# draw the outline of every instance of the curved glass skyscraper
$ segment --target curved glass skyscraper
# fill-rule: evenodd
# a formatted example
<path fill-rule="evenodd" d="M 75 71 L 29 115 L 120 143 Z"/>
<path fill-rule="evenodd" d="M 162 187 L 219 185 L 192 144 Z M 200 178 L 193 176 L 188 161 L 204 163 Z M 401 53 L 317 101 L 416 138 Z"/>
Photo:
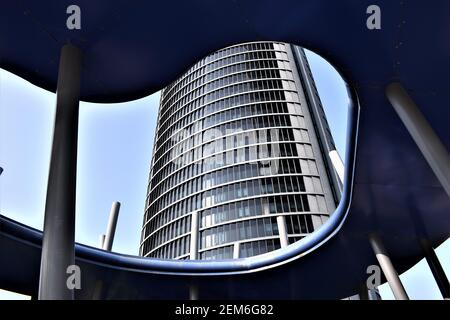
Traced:
<path fill-rule="evenodd" d="M 328 160 L 328 151 L 335 148 L 303 49 L 283 43 L 258 42 L 237 45 L 220 50 L 199 61 L 179 78 L 162 91 L 141 241 L 140 254 L 149 257 L 180 259 L 209 259 L 240 258 L 266 253 L 299 240 L 321 226 L 335 209 L 340 196 L 340 186 Z"/>

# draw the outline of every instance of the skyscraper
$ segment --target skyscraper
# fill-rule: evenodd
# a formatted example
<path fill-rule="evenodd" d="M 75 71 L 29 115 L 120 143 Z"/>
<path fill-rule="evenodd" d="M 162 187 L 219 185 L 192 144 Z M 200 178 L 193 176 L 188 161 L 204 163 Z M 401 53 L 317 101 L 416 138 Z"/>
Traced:
<path fill-rule="evenodd" d="M 340 198 L 341 186 L 328 158 L 328 151 L 335 149 L 331 135 L 303 48 L 276 42 L 256 42 L 236 45 L 222 49 L 200 60 L 175 81 L 162 91 L 143 224 L 140 251 L 142 256 L 172 259 L 219 259 L 248 257 L 269 252 L 299 240 L 320 227 L 334 210 Z"/>

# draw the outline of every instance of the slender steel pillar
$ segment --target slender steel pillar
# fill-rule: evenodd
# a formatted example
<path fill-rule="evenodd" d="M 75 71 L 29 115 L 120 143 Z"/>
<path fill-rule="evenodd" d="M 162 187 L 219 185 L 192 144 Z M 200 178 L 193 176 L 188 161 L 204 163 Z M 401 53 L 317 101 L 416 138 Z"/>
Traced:
<path fill-rule="evenodd" d="M 424 239 L 424 240 L 420 241 L 425 254 L 425 258 L 433 275 L 435 280 L 442 295 L 444 299 L 450 299 L 450 285 L 449 281 L 441 264 L 434 250 L 429 241 Z"/>
<path fill-rule="evenodd" d="M 66 43 L 61 50 L 57 88 L 55 124 L 54 129 L 52 150 L 46 200 L 40 274 L 39 289 L 38 296 L 40 300 L 55 299 L 73 299 L 74 295 L 73 290 L 68 289 L 66 282 L 68 277 L 67 268 L 74 263 L 75 213 L 76 187 L 77 144 L 78 126 L 79 100 L 82 54 L 80 50 L 72 45 Z"/>
<path fill-rule="evenodd" d="M 287 229 L 286 225 L 285 218 L 284 216 L 278 216 L 276 217 L 278 230 L 279 232 L 280 240 L 280 244 L 282 248 L 288 246 L 289 244 L 288 240 Z"/>
<path fill-rule="evenodd" d="M 367 287 L 366 284 L 362 284 L 364 285 L 361 285 L 359 292 L 359 300 L 369 300 L 369 292 Z"/>
<path fill-rule="evenodd" d="M 103 249 L 105 241 L 105 234 L 101 234 L 99 237 L 98 242 L 99 240 L 99 244 L 98 245 L 100 249 Z"/>
<path fill-rule="evenodd" d="M 383 272 L 394 295 L 397 300 L 409 300 L 408 296 L 394 267 L 379 237 L 372 235 L 369 239 L 377 259 Z"/>
<path fill-rule="evenodd" d="M 198 211 L 194 211 L 191 215 L 191 225 L 190 246 L 190 260 L 194 260 L 198 259 L 198 242 L 199 226 Z"/>
<path fill-rule="evenodd" d="M 450 156 L 446 148 L 417 106 L 400 83 L 392 83 L 386 87 L 386 96 L 396 111 L 405 126 L 409 132 L 446 192 L 450 198 Z"/>
<path fill-rule="evenodd" d="M 120 202 L 114 202 L 112 205 L 110 213 L 108 225 L 107 230 L 103 244 L 103 249 L 111 252 L 114 239 L 117 223 L 120 207 Z"/>
<path fill-rule="evenodd" d="M 240 244 L 239 242 L 235 242 L 233 246 L 233 259 L 237 259 L 239 258 L 240 248 Z"/>
<path fill-rule="evenodd" d="M 199 289 L 197 285 L 195 284 L 191 284 L 189 288 L 189 300 L 198 300 L 199 298 Z"/>
<path fill-rule="evenodd" d="M 106 235 L 105 234 L 99 235 L 99 247 L 104 250 L 111 251 L 112 249 L 118 218 L 120 207 L 120 202 L 113 202 L 110 213 Z M 103 285 L 103 281 L 99 280 L 95 283 L 94 291 L 92 299 L 95 300 L 100 300 L 104 298 Z"/>
<path fill-rule="evenodd" d="M 189 259 L 194 260 L 198 259 L 198 246 L 199 226 L 199 222 L 198 211 L 194 211 L 191 215 L 191 224 L 190 247 L 190 255 Z M 192 300 L 198 300 L 199 295 L 199 291 L 198 286 L 194 283 L 192 283 L 189 287 L 189 299 Z"/>

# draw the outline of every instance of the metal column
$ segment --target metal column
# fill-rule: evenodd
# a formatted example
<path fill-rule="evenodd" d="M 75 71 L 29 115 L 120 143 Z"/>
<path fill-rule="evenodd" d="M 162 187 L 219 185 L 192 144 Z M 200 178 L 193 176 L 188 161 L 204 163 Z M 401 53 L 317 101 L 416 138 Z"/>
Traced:
<path fill-rule="evenodd" d="M 385 249 L 380 240 L 377 236 L 373 235 L 369 239 L 377 259 L 383 272 L 394 295 L 397 300 L 409 300 L 408 296 L 394 267 Z"/>
<path fill-rule="evenodd" d="M 103 234 L 102 233 L 99 237 L 99 243 L 98 245 L 100 249 L 104 249 L 103 248 L 105 241 L 105 235 Z"/>
<path fill-rule="evenodd" d="M 103 242 L 103 249 L 111 252 L 114 239 L 117 223 L 120 207 L 120 202 L 114 202 L 112 205 L 110 213 L 108 225 L 107 230 L 104 241 Z"/>
<path fill-rule="evenodd" d="M 68 266 L 74 265 L 75 212 L 76 192 L 77 137 L 78 133 L 79 100 L 82 54 L 80 50 L 72 45 L 66 43 L 61 50 L 57 88 L 55 124 L 46 200 L 43 237 L 38 299 L 74 299 L 74 294 L 73 290 L 68 289 L 66 282 L 68 277 L 67 270 Z"/>
<path fill-rule="evenodd" d="M 239 242 L 235 242 L 233 245 L 233 259 L 237 259 L 239 258 L 240 248 L 240 244 Z"/>
<path fill-rule="evenodd" d="M 428 163 L 450 198 L 450 156 L 446 148 L 417 106 L 400 83 L 392 83 L 386 87 L 386 95 L 395 110 L 414 140 Z"/>
<path fill-rule="evenodd" d="M 198 242 L 199 228 L 199 224 L 198 211 L 194 211 L 191 215 L 191 224 L 190 247 L 190 255 L 189 259 L 194 260 L 198 259 Z M 199 291 L 198 287 L 195 283 L 191 283 L 189 287 L 189 299 L 192 300 L 198 300 L 199 296 Z"/>
<path fill-rule="evenodd" d="M 279 231 L 280 243 L 282 248 L 288 246 L 289 244 L 288 240 L 287 229 L 286 225 L 285 218 L 284 216 L 277 216 L 276 218 L 278 230 Z"/>
<path fill-rule="evenodd" d="M 198 211 L 194 211 L 191 215 L 191 225 L 190 246 L 190 260 L 196 260 L 198 257 L 198 238 L 199 230 L 198 215 Z"/>
<path fill-rule="evenodd" d="M 99 247 L 104 250 L 111 251 L 112 249 L 115 234 L 117 223 L 120 207 L 120 202 L 113 202 L 110 213 L 106 235 L 103 234 L 99 236 Z M 96 281 L 95 287 L 92 300 L 99 300 L 104 298 L 103 285 L 103 281 Z"/>
<path fill-rule="evenodd" d="M 369 300 L 369 292 L 367 287 L 366 284 L 363 284 L 360 288 L 358 295 L 359 296 L 359 300 Z"/>
<path fill-rule="evenodd" d="M 386 95 L 392 105 L 428 163 L 443 187 L 450 198 L 450 156 L 448 151 L 422 113 L 403 87 L 400 83 L 392 83 L 386 87 Z M 431 245 L 426 241 L 421 243 L 425 253 L 425 257 L 441 292 L 444 298 L 450 298 L 450 289 L 448 280 Z"/>
<path fill-rule="evenodd" d="M 189 287 L 189 300 L 199 300 L 199 289 L 197 285 L 195 284 L 191 284 Z"/>
<path fill-rule="evenodd" d="M 442 295 L 444 299 L 450 299 L 450 284 L 448 279 L 445 273 L 433 248 L 430 243 L 426 240 L 421 240 L 421 244 L 425 254 L 425 258 L 433 275 L 435 280 Z"/>

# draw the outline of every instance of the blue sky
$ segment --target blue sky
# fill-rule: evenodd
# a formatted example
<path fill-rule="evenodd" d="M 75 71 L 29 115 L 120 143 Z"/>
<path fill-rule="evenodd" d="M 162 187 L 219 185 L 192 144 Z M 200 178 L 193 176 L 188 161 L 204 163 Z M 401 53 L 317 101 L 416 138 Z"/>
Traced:
<path fill-rule="evenodd" d="M 122 253 L 137 254 L 138 250 L 151 155 L 159 100 L 159 92 L 148 97 L 130 102 L 117 104 L 96 104 L 81 102 L 80 107 L 76 219 L 76 241 L 97 247 L 99 235 L 105 232 L 110 208 L 113 201 L 122 202 L 113 250 Z M 14 75 L 0 69 L 0 165 L 5 170 L 0 177 L 0 213 L 42 230 L 55 107 L 55 95 L 37 87 Z M 345 154 L 346 108 L 348 99 L 344 84 L 335 70 L 325 60 L 308 51 L 308 57 L 326 113 L 341 156 Z M 401 276 L 412 299 L 441 299 L 426 263 L 422 262 Z M 450 274 L 450 241 L 448 240 L 437 251 L 447 273 Z M 394 298 L 386 284 L 379 289 L 384 299 Z M 10 297 L 5 293 L 0 292 L 0 299 Z"/>

